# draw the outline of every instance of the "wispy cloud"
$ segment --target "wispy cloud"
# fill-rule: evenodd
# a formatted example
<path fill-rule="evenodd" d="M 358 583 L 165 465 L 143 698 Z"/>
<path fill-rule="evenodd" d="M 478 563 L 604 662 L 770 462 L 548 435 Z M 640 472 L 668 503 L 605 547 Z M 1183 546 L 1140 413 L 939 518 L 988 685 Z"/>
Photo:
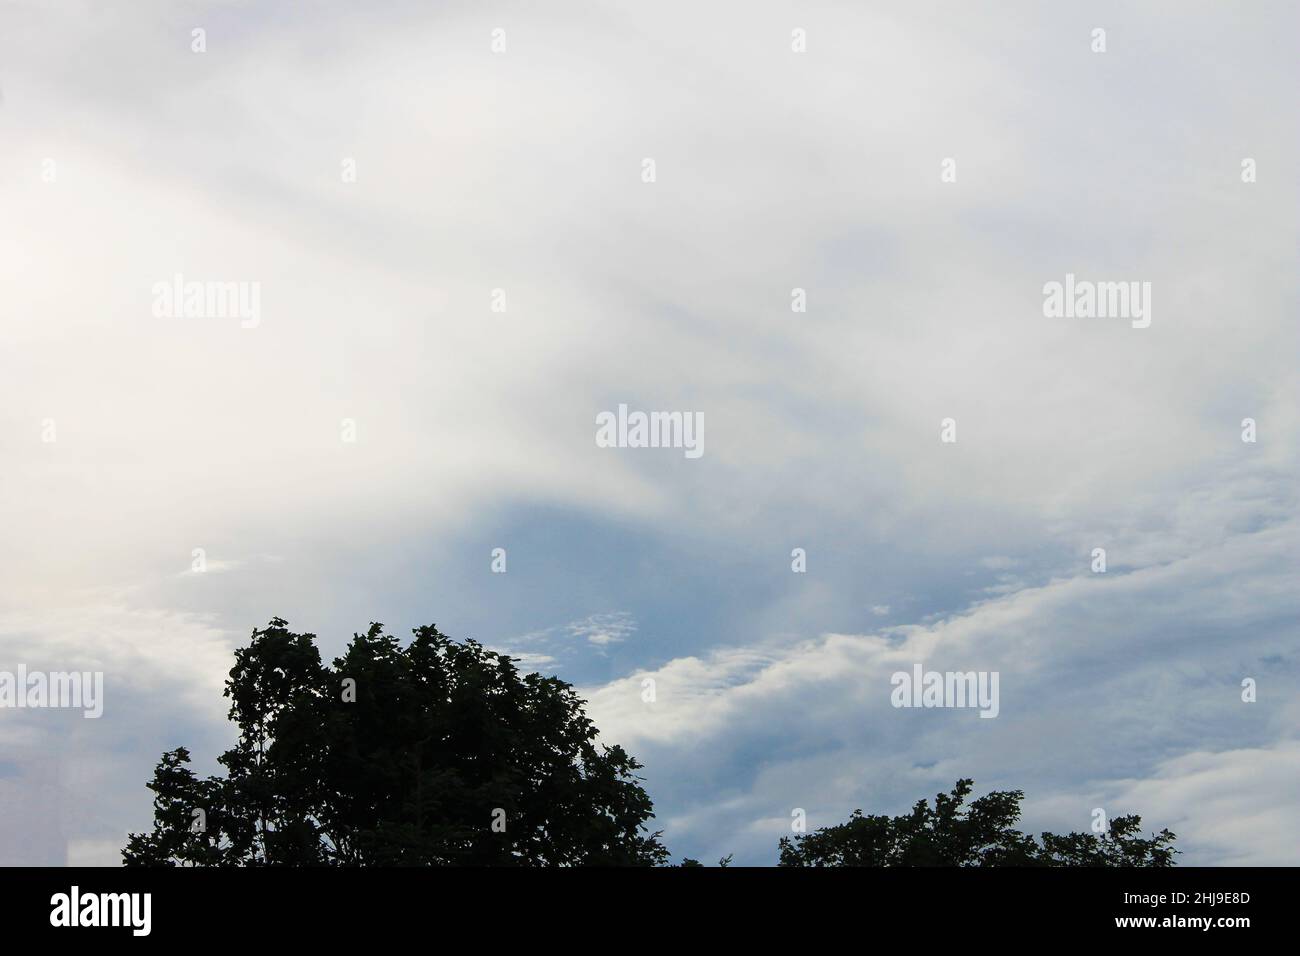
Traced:
<path fill-rule="evenodd" d="M 0 663 L 41 660 L 106 670 L 106 718 L 69 729 L 32 715 L 0 726 L 27 769 L 0 775 L 0 863 L 14 834 L 35 834 L 31 858 L 68 843 L 90 856 L 150 812 L 142 781 L 166 746 L 216 752 L 228 735 L 220 693 L 232 645 L 274 614 L 319 634 L 327 655 L 376 617 L 395 631 L 435 621 L 587 687 L 601 731 L 637 752 L 674 850 L 766 862 L 792 805 L 827 824 L 858 805 L 895 809 L 958 775 L 1025 789 L 1056 828 L 1091 800 L 1131 801 L 1153 821 L 1177 816 L 1202 860 L 1278 859 L 1261 839 L 1295 735 L 1295 540 L 1300 409 L 1295 130 L 1296 8 L 1151 5 L 1109 10 L 1110 50 L 1093 55 L 1087 25 L 1058 5 L 875 7 L 780 2 L 637 5 L 495 12 L 474 5 L 200 4 L 208 51 L 196 55 L 171 3 L 146 0 L 94 17 L 82 1 L 1 5 L 0 350 L 0 528 Z M 1001 670 L 1004 701 L 996 721 L 889 708 L 888 672 L 917 656 L 937 665 Z M 623 402 L 705 414 L 709 452 L 697 461 L 595 447 L 594 414 Z M 1043 315 L 1042 286 L 1069 274 L 1151 281 L 1156 306 L 1150 328 Z M 175 274 L 260 283 L 260 324 L 154 316 L 152 285 Z M 58 733 L 81 794 L 51 823 L 38 750 Z M 1267 781 L 1257 808 L 1228 771 Z M 1261 674 L 1259 703 L 1240 702 L 1237 680 Z M 486 555 L 507 549 L 509 572 L 492 574 Z M 1242 158 L 1258 160 L 1258 182 L 1241 182 Z M 793 27 L 807 28 L 807 53 L 790 50 Z M 490 51 L 495 27 L 507 30 L 509 52 Z M 1258 422 L 1258 441 L 1240 441 L 1244 418 Z"/>

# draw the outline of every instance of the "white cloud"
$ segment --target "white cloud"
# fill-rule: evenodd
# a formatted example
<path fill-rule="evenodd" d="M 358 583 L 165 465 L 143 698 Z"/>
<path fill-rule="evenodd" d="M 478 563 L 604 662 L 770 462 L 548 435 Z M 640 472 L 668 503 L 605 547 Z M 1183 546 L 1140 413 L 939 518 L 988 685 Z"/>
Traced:
<path fill-rule="evenodd" d="M 600 647 L 624 641 L 637 630 L 636 622 L 629 612 L 617 612 L 609 614 L 592 615 L 581 621 L 573 622 L 567 626 L 568 632 L 594 646 Z"/>
<path fill-rule="evenodd" d="M 488 51 L 492 16 L 470 3 L 377 12 L 348 3 L 216 5 L 207 54 L 195 56 L 172 4 L 142 1 L 109 18 L 73 1 L 0 7 L 0 166 L 0 355 L 2 653 L 98 662 L 119 676 L 107 693 L 133 716 L 111 727 L 128 769 L 87 761 L 108 830 L 146 806 L 139 785 L 163 741 L 137 728 L 192 720 L 216 740 L 229 643 L 274 612 L 324 631 L 345 598 L 424 613 L 430 583 L 484 554 L 454 549 L 505 514 L 559 513 L 618 530 L 620 594 L 605 594 L 568 566 L 568 604 L 536 589 L 538 633 L 504 641 L 536 668 L 621 659 L 632 676 L 593 690 L 600 725 L 611 738 L 644 746 L 656 797 L 684 838 L 720 842 L 787 818 L 791 799 L 834 820 L 860 801 L 905 803 L 946 776 L 983 771 L 1051 794 L 1163 772 L 1190 753 L 1259 755 L 1294 733 L 1296 712 L 1270 692 L 1248 719 L 1224 697 L 1241 671 L 1275 667 L 1271 687 L 1293 688 L 1285 635 L 1293 628 L 1300 329 L 1294 321 L 1297 136 L 1290 115 L 1296 10 L 1267 4 L 1246 10 L 1135 8 L 1112 12 L 1111 51 L 1091 56 L 1085 27 L 1049 4 L 994 18 L 974 6 L 801 9 L 810 52 L 791 54 L 787 4 L 659 4 L 511 12 L 507 55 Z M 883 706 L 882 674 L 918 655 L 1004 671 L 1001 718 L 901 714 Z M 699 462 L 595 448 L 594 413 L 624 400 L 705 413 L 710 443 Z M 1041 286 L 1068 273 L 1153 282 L 1152 328 L 1043 318 Z M 153 318 L 150 287 L 176 273 L 262 283 L 260 327 Z M 682 650 L 655 611 L 672 599 L 676 571 L 710 597 L 741 592 L 752 605 Z M 512 542 L 511 571 L 495 592 L 444 585 L 438 599 L 491 611 L 529 568 Z M 412 570 L 426 541 L 449 542 L 440 566 Z M 808 575 L 788 574 L 789 538 L 809 546 Z M 1236 174 L 1242 153 L 1260 159 L 1260 182 L 1245 187 Z M 206 548 L 212 579 L 186 572 L 194 547 Z M 660 681 L 656 708 L 640 703 L 643 676 Z M 1107 576 L 1087 574 L 1093 548 L 1107 548 Z M 938 442 L 940 419 L 958 420 L 958 444 Z M 939 183 L 940 160 L 957 158 L 958 182 Z M 80 855 L 112 836 L 73 833 Z M 642 157 L 657 159 L 659 181 L 639 182 Z M 1259 422 L 1258 444 L 1238 440 L 1245 416 Z M 790 312 L 791 288 L 807 289 L 808 313 Z M 489 311 L 491 289 L 506 289 L 508 312 Z M 9 722 L 7 741 L 29 740 L 34 728 Z M 357 159 L 357 183 L 340 181 L 345 157 Z M 341 420 L 356 422 L 357 442 L 340 441 Z"/>
<path fill-rule="evenodd" d="M 85 719 L 78 710 L 28 709 L 7 712 L 0 722 L 0 747 L 6 771 L 0 777 L 0 863 L 43 865 L 86 862 L 104 866 L 117 860 L 104 846 L 124 846 L 127 829 L 148 827 L 149 802 L 138 799 L 160 753 L 182 745 L 193 747 L 201 767 L 208 768 L 217 749 L 231 745 L 225 722 L 224 680 L 233 662 L 234 637 L 197 615 L 136 607 L 130 594 L 98 592 L 78 595 L 80 602 L 18 610 L 0 608 L 0 660 L 6 668 L 21 664 L 30 670 L 103 672 L 103 714 L 98 719 Z"/>
<path fill-rule="evenodd" d="M 1112 782 L 1115 806 L 1141 808 L 1145 823 L 1158 820 L 1179 835 L 1179 845 L 1188 849 L 1178 862 L 1185 865 L 1295 866 L 1295 847 L 1300 844 L 1300 823 L 1295 812 L 1296 780 L 1300 778 L 1300 741 L 1290 739 L 1266 747 L 1237 749 L 1218 752 L 1191 752 L 1162 762 L 1147 779 Z"/>
<path fill-rule="evenodd" d="M 1175 829 L 1189 858 L 1203 863 L 1275 862 L 1285 853 L 1261 839 L 1287 801 L 1280 783 L 1294 757 L 1300 681 L 1276 656 L 1291 653 L 1290 633 L 1300 615 L 1300 595 L 1294 594 L 1294 555 L 1300 552 L 1300 526 L 1293 520 L 1122 575 L 1077 575 L 990 599 L 932 624 L 894 627 L 869 635 L 832 635 L 791 645 L 726 650 L 680 660 L 586 691 L 605 738 L 624 744 L 645 762 L 650 785 L 673 793 L 664 813 L 670 836 L 741 852 L 749 862 L 772 862 L 778 832 L 758 825 L 803 806 L 817 826 L 837 822 L 858 806 L 897 812 L 917 798 L 972 775 L 983 788 L 1023 788 L 1036 829 L 1087 829 L 1089 809 L 1105 796 L 1118 812 L 1140 812 L 1149 827 Z M 889 706 L 890 674 L 918 662 L 939 670 L 987 670 L 1000 672 L 1001 716 L 980 720 L 974 711 L 900 711 Z M 1205 796 L 1231 771 L 1266 781 L 1258 814 L 1236 786 L 1216 801 Z M 1259 675 L 1268 697 L 1250 705 L 1240 699 L 1240 678 Z M 656 681 L 657 701 L 642 702 L 639 689 L 645 676 Z M 731 795 L 725 813 L 714 799 L 719 789 Z M 1068 780 L 1075 798 L 1053 800 Z"/>

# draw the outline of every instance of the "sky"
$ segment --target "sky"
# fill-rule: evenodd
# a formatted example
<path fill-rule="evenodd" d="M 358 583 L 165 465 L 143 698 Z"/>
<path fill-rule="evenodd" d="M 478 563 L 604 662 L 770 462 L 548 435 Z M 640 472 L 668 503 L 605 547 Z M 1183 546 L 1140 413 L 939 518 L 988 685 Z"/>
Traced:
<path fill-rule="evenodd" d="M 978 791 L 1023 788 L 1026 830 L 1088 830 L 1096 807 L 1176 831 L 1183 864 L 1295 864 L 1300 843 L 1300 588 L 1296 55 L 1300 14 L 1291 3 L 802 3 L 212 2 L 4 0 L 0 19 L 0 669 L 103 671 L 104 717 L 67 710 L 0 709 L 0 864 L 116 864 L 127 833 L 149 827 L 151 771 L 162 751 L 186 745 L 204 772 L 234 740 L 221 690 L 234 648 L 275 615 L 317 635 L 328 659 L 374 620 L 401 636 L 422 623 L 493 647 L 578 685 L 603 736 L 635 755 L 672 855 L 769 866 L 798 809 L 813 829 L 865 812 L 897 813 L 969 776 Z M 999 674 L 1000 712 L 893 707 L 891 675 L 914 668 Z M 704 452 L 598 445 L 596 417 L 622 405 L 701 417 Z M 1044 286 L 1079 281 L 1149 283 L 1148 326 L 1121 316 L 1048 316 Z M 257 286 L 257 316 L 159 314 L 156 286 L 182 280 Z"/>

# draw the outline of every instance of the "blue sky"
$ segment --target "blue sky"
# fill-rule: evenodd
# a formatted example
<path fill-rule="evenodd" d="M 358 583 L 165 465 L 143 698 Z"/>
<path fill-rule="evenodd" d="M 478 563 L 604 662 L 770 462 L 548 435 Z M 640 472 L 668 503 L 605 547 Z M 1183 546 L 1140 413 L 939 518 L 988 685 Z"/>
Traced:
<path fill-rule="evenodd" d="M 69 0 L 0 9 L 0 457 L 1 668 L 103 669 L 106 715 L 96 722 L 58 711 L 0 713 L 0 862 L 115 862 L 126 832 L 150 821 L 145 783 L 160 752 L 183 744 L 208 763 L 231 742 L 220 690 L 233 648 L 273 615 L 318 634 L 328 655 L 375 619 L 400 635 L 425 622 L 513 653 L 582 687 L 601 731 L 637 755 L 673 854 L 768 865 L 796 807 L 817 827 L 863 810 L 894 813 L 968 775 L 983 789 L 1024 788 L 1029 829 L 1085 830 L 1096 806 L 1178 831 L 1185 863 L 1295 863 L 1300 714 L 1297 471 L 1296 11 L 1285 3 L 1227 4 L 716 4 L 472 4 L 80 3 Z M 891 708 L 890 674 L 913 666 L 1001 673 L 1000 716 Z M 706 453 L 595 446 L 595 415 L 620 405 L 703 414 Z M 153 316 L 150 288 L 179 272 L 195 280 L 259 282 L 261 322 Z M 1152 322 L 1043 316 L 1043 286 L 1066 277 L 1152 283 Z M 807 573 L 791 573 L 791 549 L 807 551 Z M 940 442 L 942 419 L 957 421 L 957 443 Z M 489 569 L 496 547 L 508 551 L 506 574 Z"/>

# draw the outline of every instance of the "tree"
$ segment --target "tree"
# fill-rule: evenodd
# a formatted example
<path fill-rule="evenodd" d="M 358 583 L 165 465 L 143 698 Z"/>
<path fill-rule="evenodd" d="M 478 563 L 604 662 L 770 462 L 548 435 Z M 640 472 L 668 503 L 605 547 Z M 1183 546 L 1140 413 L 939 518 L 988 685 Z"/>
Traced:
<path fill-rule="evenodd" d="M 218 758 L 226 774 L 199 779 L 187 766 L 191 756 L 183 746 L 164 754 L 148 787 L 155 793 L 153 832 L 131 835 L 122 855 L 125 865 L 657 865 L 668 858 L 657 833 L 645 832 L 654 807 L 634 774 L 641 766 L 619 746 L 596 745 L 597 731 L 572 687 L 558 678 L 519 673 L 512 660 L 471 641 L 455 642 L 431 626 L 417 628 L 405 649 L 377 623 L 355 637 L 332 667 L 322 663 L 312 634 L 295 634 L 277 617 L 238 651 L 224 691 L 240 735 L 237 744 Z"/>
<path fill-rule="evenodd" d="M 676 866 L 679 868 L 704 868 L 704 865 L 696 859 L 688 857 L 684 857 L 681 863 Z M 727 868 L 731 866 L 734 854 L 729 854 L 717 860 L 719 868 Z"/>
<path fill-rule="evenodd" d="M 1071 833 L 1065 837 L 1043 832 L 1041 846 L 1033 837 L 1013 828 L 1020 816 L 1023 791 L 996 791 L 964 805 L 974 785 L 971 779 L 959 780 L 950 794 L 937 794 L 933 808 L 924 799 L 917 802 L 909 814 L 894 817 L 864 814 L 856 809 L 846 823 L 779 840 L 781 866 L 1126 866 L 1167 867 L 1173 864 L 1175 834 L 1166 829 L 1148 840 L 1140 838 L 1140 817 L 1133 815 L 1114 818 L 1105 834 Z"/>

